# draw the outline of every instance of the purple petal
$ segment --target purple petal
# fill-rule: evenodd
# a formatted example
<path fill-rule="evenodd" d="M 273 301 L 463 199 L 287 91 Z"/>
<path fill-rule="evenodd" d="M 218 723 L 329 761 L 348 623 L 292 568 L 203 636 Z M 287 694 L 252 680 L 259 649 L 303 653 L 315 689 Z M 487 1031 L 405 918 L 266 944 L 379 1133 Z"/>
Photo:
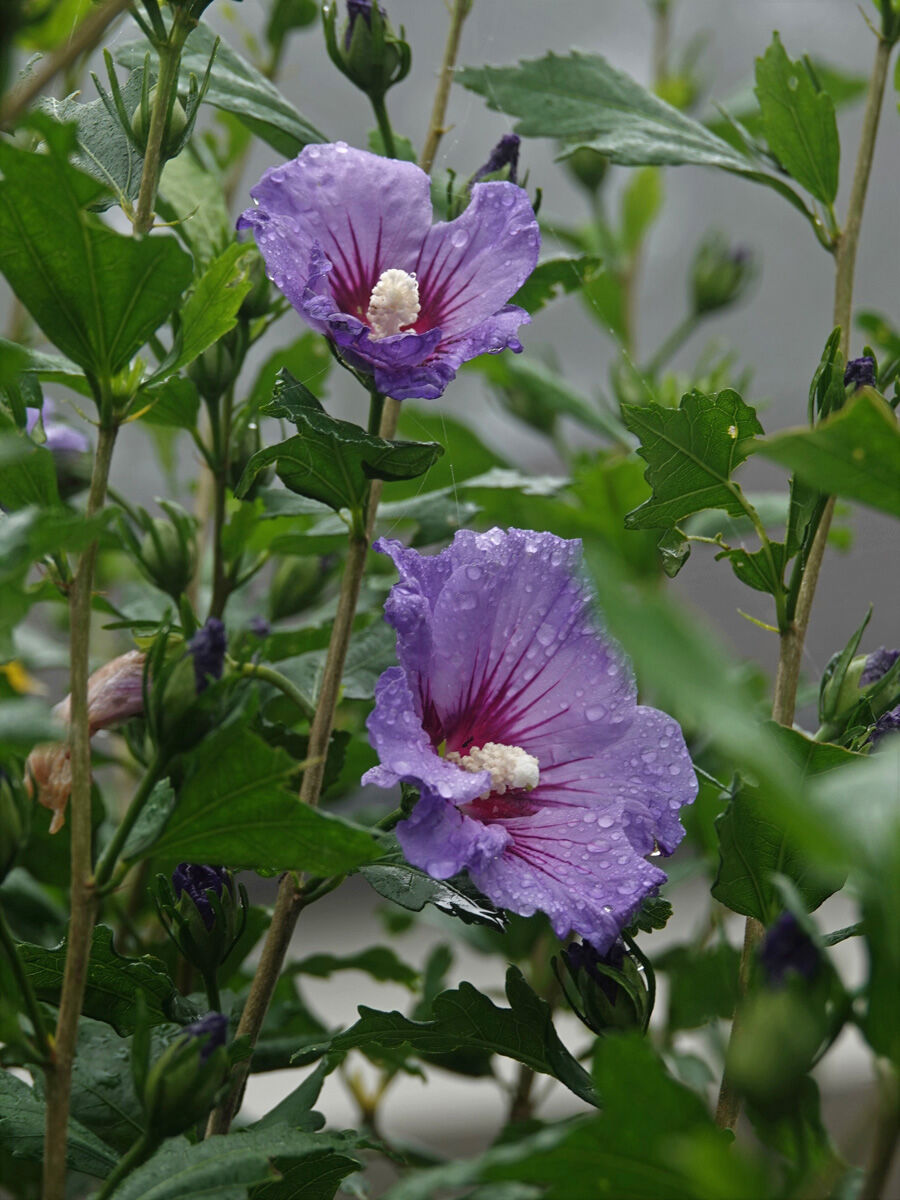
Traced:
<path fill-rule="evenodd" d="M 440 326 L 445 337 L 452 337 L 471 329 L 494 316 L 525 281 L 536 266 L 540 244 L 540 234 L 531 204 L 524 190 L 508 182 L 492 182 L 474 185 L 470 204 L 456 220 L 437 224 L 429 230 L 415 267 L 408 268 L 417 274 L 423 306 L 430 326 Z"/>
<path fill-rule="evenodd" d="M 622 815 L 618 805 L 612 802 L 595 809 L 561 806 L 498 822 L 511 837 L 502 855 L 482 868 L 469 868 L 474 882 L 494 903 L 526 917 L 537 911 L 546 912 L 558 937 L 574 932 L 589 940 L 602 954 L 610 947 L 644 897 L 665 881 L 665 874 L 638 855 L 621 829 Z"/>
<path fill-rule="evenodd" d="M 509 834 L 498 824 L 486 825 L 465 815 L 450 802 L 426 790 L 416 805 L 411 816 L 396 827 L 398 840 L 408 861 L 438 879 L 446 879 L 467 868 L 471 870 L 484 868 L 501 854 L 509 839 Z"/>
<path fill-rule="evenodd" d="M 371 292 L 381 273 L 390 267 L 413 271 L 432 216 L 429 178 L 419 167 L 338 144 L 307 146 L 296 159 L 267 171 L 250 193 L 258 205 L 243 212 L 237 228 L 252 229 L 272 280 L 298 309 L 309 275 L 310 258 L 316 243 L 333 267 L 328 283 L 337 311 L 364 318 Z"/>
<path fill-rule="evenodd" d="M 364 775 L 362 782 L 388 787 L 403 781 L 428 789 L 440 798 L 460 804 L 473 800 L 488 788 L 491 779 L 488 772 L 468 773 L 437 753 L 417 717 L 413 697 L 402 668 L 390 668 L 381 675 L 375 690 L 376 704 L 367 722 L 371 742 L 379 757 L 381 765 L 372 769 Z"/>
<path fill-rule="evenodd" d="M 532 317 L 523 309 L 514 305 L 506 305 L 498 312 L 475 327 L 442 342 L 439 351 L 439 357 L 447 366 L 456 369 L 465 362 L 486 353 L 496 354 L 507 348 L 518 354 L 524 349 L 517 335 L 518 327 L 530 323 Z"/>

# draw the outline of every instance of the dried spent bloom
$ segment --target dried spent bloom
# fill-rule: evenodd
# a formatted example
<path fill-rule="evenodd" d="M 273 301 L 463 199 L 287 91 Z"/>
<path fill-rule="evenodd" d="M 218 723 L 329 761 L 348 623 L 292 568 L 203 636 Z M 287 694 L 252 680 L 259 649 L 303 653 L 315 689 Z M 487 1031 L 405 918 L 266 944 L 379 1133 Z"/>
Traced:
<path fill-rule="evenodd" d="M 845 370 L 844 379 L 845 387 L 853 385 L 855 390 L 867 386 L 873 388 L 876 384 L 875 360 L 870 356 L 862 356 L 848 362 Z"/>
<path fill-rule="evenodd" d="M 239 230 L 252 229 L 272 280 L 311 327 L 329 337 L 349 366 L 373 377 L 377 390 L 396 399 L 440 397 L 462 363 L 479 355 L 522 348 L 516 334 L 519 326 L 531 320 L 524 310 L 507 302 L 535 268 L 541 238 L 527 194 L 509 181 L 475 184 L 469 205 L 456 220 L 433 225 L 429 177 L 414 164 L 388 159 L 338 143 L 307 146 L 295 160 L 267 171 L 251 193 L 256 203 L 238 221 Z"/>
<path fill-rule="evenodd" d="M 88 681 L 88 715 L 90 736 L 102 729 L 117 725 L 143 712 L 143 678 L 145 653 L 133 650 L 109 662 L 92 674 Z M 40 744 L 31 752 L 26 764 L 26 776 L 30 790 L 37 792 L 37 802 L 55 812 L 49 831 L 55 833 L 62 828 L 72 783 L 69 745 L 65 742 Z M 67 725 L 70 719 L 70 696 L 53 709 L 54 715 Z"/>
<path fill-rule="evenodd" d="M 396 827 L 397 836 L 409 861 L 439 879 L 467 870 L 477 886 L 497 904 L 522 915 L 545 911 L 559 937 L 576 931 L 604 954 L 643 899 L 667 877 L 644 857 L 658 848 L 669 854 L 683 837 L 678 811 L 696 797 L 696 780 L 678 723 L 660 711 L 637 705 L 635 684 L 627 661 L 593 621 L 591 595 L 579 575 L 581 544 L 546 533 L 494 529 L 487 533 L 458 532 L 450 548 L 430 557 L 383 538 L 375 547 L 392 557 L 400 576 L 386 603 L 386 619 L 397 630 L 399 665 L 382 673 L 367 728 L 381 762 L 363 780 L 386 788 L 405 781 L 421 791 L 412 815 Z"/>
<path fill-rule="evenodd" d="M 517 173 L 520 143 L 521 139 L 517 134 L 509 133 L 502 136 L 491 152 L 487 161 L 477 170 L 472 179 L 473 184 L 508 167 L 508 182 L 515 184 L 517 180 Z"/>
<path fill-rule="evenodd" d="M 820 963 L 820 953 L 814 942 L 792 913 L 786 911 L 782 913 L 770 927 L 758 952 L 758 958 L 769 986 L 777 988 L 784 985 L 789 975 L 793 973 L 806 980 L 811 980 L 818 971 Z"/>
<path fill-rule="evenodd" d="M 233 890 L 232 874 L 226 868 L 186 863 L 180 863 L 172 874 L 172 888 L 177 900 L 184 892 L 193 903 L 207 930 L 212 929 L 216 916 L 206 894 L 210 891 L 221 898 L 226 889 Z"/>
<path fill-rule="evenodd" d="M 210 678 L 217 680 L 222 678 L 227 644 L 224 623 L 217 618 L 211 616 L 204 625 L 190 640 L 188 647 L 193 659 L 195 676 L 196 690 L 198 694 L 206 689 Z"/>

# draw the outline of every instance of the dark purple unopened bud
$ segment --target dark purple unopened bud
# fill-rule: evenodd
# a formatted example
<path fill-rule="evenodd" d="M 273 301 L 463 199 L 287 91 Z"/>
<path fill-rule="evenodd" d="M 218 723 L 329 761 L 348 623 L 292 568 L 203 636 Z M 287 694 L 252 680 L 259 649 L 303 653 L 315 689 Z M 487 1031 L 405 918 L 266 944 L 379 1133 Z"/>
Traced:
<path fill-rule="evenodd" d="M 887 735 L 900 731 L 900 706 L 884 713 L 877 721 L 871 732 L 869 740 L 872 747 L 876 746 Z"/>
<path fill-rule="evenodd" d="M 881 679 L 900 657 L 900 650 L 894 649 L 888 649 L 882 646 L 867 657 L 862 673 L 859 679 L 859 686 L 864 687 Z"/>
<path fill-rule="evenodd" d="M 867 386 L 874 387 L 876 383 L 875 362 L 871 356 L 862 356 L 848 362 L 845 370 L 844 379 L 845 387 L 853 385 L 855 389 Z"/>
<path fill-rule="evenodd" d="M 371 29 L 372 0 L 347 0 L 347 8 L 348 22 L 344 39 L 345 50 L 349 50 L 353 29 L 358 18 L 362 17 Z M 385 10 L 380 9 L 383 16 Z"/>
<path fill-rule="evenodd" d="M 184 893 L 190 898 L 201 917 L 207 929 L 212 929 L 215 919 L 215 914 L 206 893 L 211 891 L 221 898 L 226 888 L 231 886 L 230 872 L 226 868 L 186 863 L 180 863 L 172 874 L 172 884 L 176 900 Z"/>
<path fill-rule="evenodd" d="M 217 680 L 222 678 L 227 643 L 224 624 L 217 618 L 211 617 L 189 642 L 188 647 L 193 658 L 197 693 L 202 692 L 208 685 L 209 678 Z"/>
<path fill-rule="evenodd" d="M 475 183 L 508 167 L 508 181 L 515 184 L 517 180 L 517 171 L 520 143 L 520 139 L 518 135 L 511 133 L 503 135 L 491 152 L 487 162 L 476 171 L 471 182 Z"/>
<path fill-rule="evenodd" d="M 268 637 L 271 631 L 271 627 L 268 621 L 263 617 L 258 615 L 251 618 L 249 625 L 250 629 L 258 638 L 264 638 Z"/>
<path fill-rule="evenodd" d="M 784 985 L 789 975 L 793 973 L 806 980 L 811 980 L 818 971 L 820 963 L 819 949 L 791 912 L 783 912 L 768 930 L 759 952 L 759 958 L 766 980 L 770 987 L 777 988 Z"/>
<path fill-rule="evenodd" d="M 205 1039 L 200 1051 L 200 1064 L 205 1063 L 212 1053 L 217 1049 L 225 1046 L 228 1027 L 228 1019 L 223 1013 L 211 1012 L 183 1029 L 183 1033 L 192 1039 Z"/>

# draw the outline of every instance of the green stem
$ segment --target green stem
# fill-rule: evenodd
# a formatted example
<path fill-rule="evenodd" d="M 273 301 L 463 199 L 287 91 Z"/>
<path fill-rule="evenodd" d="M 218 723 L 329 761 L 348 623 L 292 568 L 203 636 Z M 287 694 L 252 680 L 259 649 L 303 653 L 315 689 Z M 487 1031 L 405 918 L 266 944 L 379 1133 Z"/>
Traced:
<path fill-rule="evenodd" d="M 189 19 L 181 7 L 176 6 L 167 40 L 158 45 L 159 68 L 144 158 L 136 211 L 133 223 L 134 232 L 145 235 L 152 227 L 159 180 L 164 162 L 163 143 L 177 91 L 178 74 L 183 46 L 190 31 Z"/>
<path fill-rule="evenodd" d="M 274 668 L 260 664 L 246 663 L 237 668 L 241 674 L 250 678 L 255 678 L 268 683 L 279 689 L 283 694 L 295 704 L 304 716 L 311 719 L 315 714 L 315 708 L 291 681 Z"/>
<path fill-rule="evenodd" d="M 382 485 L 380 480 L 372 480 L 363 529 L 355 522 L 351 533 L 337 610 L 332 628 L 315 715 L 310 728 L 308 754 L 300 789 L 300 801 L 314 807 L 318 802 L 325 770 L 327 751 L 334 723 L 344 666 Z M 236 1036 L 249 1038 L 250 1046 L 255 1046 L 280 975 L 298 917 L 310 900 L 293 873 L 288 872 L 282 879 L 271 921 Z M 229 1094 L 210 1116 L 205 1136 L 226 1133 L 238 1108 L 250 1065 L 249 1058 L 235 1068 Z M 379 433 L 383 438 L 393 438 L 399 414 L 399 402 L 388 397 L 384 403 Z M 372 401 L 373 410 L 381 398 L 374 394 Z"/>
<path fill-rule="evenodd" d="M 473 0 L 453 0 L 450 26 L 427 134 L 419 165 L 428 174 L 432 169 L 440 141 L 446 131 L 445 124 L 447 104 L 464 23 L 472 8 Z"/>
<path fill-rule="evenodd" d="M 0 907 L 0 942 L 5 952 L 32 1025 L 39 1052 L 44 1059 L 49 1060 L 53 1054 L 48 1032 L 37 999 L 19 956 L 16 942 L 9 927 L 3 911 Z"/>
<path fill-rule="evenodd" d="M 94 877 L 95 888 L 99 889 L 108 883 L 115 869 L 119 856 L 151 793 L 158 779 L 160 767 L 158 759 L 154 758 L 149 765 L 118 827 L 99 858 Z"/>
<path fill-rule="evenodd" d="M 95 1196 L 93 1200 L 105 1200 L 113 1195 L 118 1184 L 132 1171 L 148 1158 L 155 1149 L 157 1144 L 145 1130 L 139 1137 L 118 1163 L 111 1173 L 105 1180 L 101 1189 Z"/>
<path fill-rule="evenodd" d="M 52 1062 L 47 1068 L 43 1200 L 63 1200 L 66 1186 L 66 1152 L 72 1067 L 86 980 L 97 900 L 92 877 L 91 792 L 92 788 L 88 688 L 91 605 L 97 547 L 95 541 L 82 553 L 70 594 L 70 745 L 72 785 L 69 806 L 71 837 L 71 907 L 67 951 Z M 104 396 L 100 401 L 101 421 L 86 511 L 88 519 L 103 507 L 117 428 L 103 413 L 109 404 Z"/>
<path fill-rule="evenodd" d="M 210 1012 L 221 1012 L 221 1001 L 216 970 L 203 975 L 204 985 Z"/>
<path fill-rule="evenodd" d="M 99 42 L 110 25 L 123 14 L 132 0 L 107 0 L 107 2 L 89 13 L 77 27 L 52 54 L 47 56 L 19 87 L 11 92 L 4 103 L 0 112 L 0 127 L 5 128 L 11 126 L 59 73 L 65 71 L 82 56 L 90 53 Z"/>
<path fill-rule="evenodd" d="M 688 339 L 700 324 L 701 317 L 694 313 L 689 313 L 671 332 L 663 341 L 642 371 L 644 375 L 655 376 Z"/>
<path fill-rule="evenodd" d="M 881 1200 L 900 1137 L 900 1091 L 897 1074 L 893 1067 L 886 1063 L 881 1080 L 881 1094 L 874 1138 L 865 1180 L 859 1200 Z"/>
<path fill-rule="evenodd" d="M 833 324 L 841 327 L 841 349 L 846 358 L 849 347 L 855 265 L 861 225 L 887 77 L 891 45 L 880 37 L 877 43 L 844 231 L 837 240 L 835 254 L 836 270 L 833 317 Z M 773 703 L 773 720 L 788 727 L 793 724 L 804 644 L 834 507 L 833 496 L 825 504 L 799 585 L 794 616 L 782 632 Z M 740 1112 L 741 1101 L 725 1070 L 715 1119 L 720 1127 L 734 1129 Z M 740 969 L 741 995 L 745 992 L 755 950 L 765 930 L 758 920 L 748 917 Z M 729 1047 L 733 1042 L 739 1024 L 739 1008 L 732 1025 Z"/>
<path fill-rule="evenodd" d="M 386 155 L 393 160 L 397 157 L 393 131 L 387 111 L 384 96 L 375 96 L 370 96 L 371 103 L 381 136 Z"/>

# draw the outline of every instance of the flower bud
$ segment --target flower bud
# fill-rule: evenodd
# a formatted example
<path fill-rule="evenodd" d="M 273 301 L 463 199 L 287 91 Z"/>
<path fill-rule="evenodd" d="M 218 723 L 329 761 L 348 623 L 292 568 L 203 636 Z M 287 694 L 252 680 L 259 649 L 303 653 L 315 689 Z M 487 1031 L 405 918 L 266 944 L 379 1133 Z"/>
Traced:
<path fill-rule="evenodd" d="M 55 406 L 52 400 L 47 397 L 41 409 L 27 408 L 26 433 L 33 435 L 40 419 L 43 429 L 43 445 L 52 455 L 57 475 L 58 488 L 62 498 L 66 499 L 87 487 L 90 479 L 92 459 L 89 440 L 82 432 L 54 419 Z"/>
<path fill-rule="evenodd" d="M 586 1026 L 597 1034 L 611 1029 L 645 1028 L 649 1017 L 649 998 L 643 977 L 632 957 L 626 954 L 624 944 L 618 940 L 605 955 L 600 955 L 588 941 L 570 943 L 561 956 L 575 997 L 562 979 L 564 989 L 573 1009 Z"/>
<path fill-rule="evenodd" d="M 576 182 L 581 185 L 592 197 L 598 192 L 606 177 L 609 165 L 609 160 L 606 156 L 588 146 L 581 146 L 563 160 L 565 166 Z"/>
<path fill-rule="evenodd" d="M 221 338 L 191 363 L 187 370 L 188 375 L 195 385 L 202 398 L 208 402 L 214 402 L 227 392 L 236 378 L 240 365 L 227 345 Z"/>
<path fill-rule="evenodd" d="M 272 293 L 269 279 L 266 274 L 265 265 L 261 255 L 257 253 L 253 256 L 250 268 L 251 289 L 243 299 L 239 312 L 239 318 L 243 320 L 251 320 L 265 315 L 270 310 L 272 299 Z"/>
<path fill-rule="evenodd" d="M 135 650 L 110 661 L 93 674 L 88 681 L 88 715 L 90 736 L 100 730 L 118 725 L 143 712 L 143 683 L 145 654 Z M 27 785 L 30 795 L 36 792 L 37 802 L 55 812 L 49 831 L 53 834 L 63 827 L 65 810 L 71 790 L 71 772 L 70 751 L 67 742 L 41 744 L 31 752 L 26 764 Z M 70 719 L 70 696 L 53 709 L 55 715 L 67 726 Z"/>
<path fill-rule="evenodd" d="M 515 184 L 517 180 L 517 173 L 520 143 L 520 137 L 513 133 L 504 134 L 492 150 L 487 161 L 475 172 L 470 181 L 470 186 L 475 183 L 488 178 L 505 180 Z"/>
<path fill-rule="evenodd" d="M 140 561 L 154 584 L 177 601 L 190 584 L 196 569 L 196 545 L 185 527 L 178 528 L 165 518 L 153 518 L 149 523 L 146 533 L 140 544 Z"/>
<path fill-rule="evenodd" d="M 28 796 L 23 786 L 14 782 L 0 768 L 0 883 L 14 866 L 20 850 L 27 839 L 29 828 L 29 807 Z"/>
<path fill-rule="evenodd" d="M 206 978 L 214 977 L 218 968 L 225 960 L 243 931 L 247 913 L 246 889 L 236 887 L 232 873 L 227 868 L 183 863 L 172 872 L 171 887 L 163 875 L 157 877 L 156 894 L 157 908 L 167 932 L 183 956 Z"/>
<path fill-rule="evenodd" d="M 250 422 L 232 440 L 232 448 L 229 466 L 229 485 L 234 492 L 243 474 L 247 463 L 253 454 L 261 448 L 261 437 L 258 425 L 254 422 Z M 274 467 L 269 466 L 256 474 L 250 487 L 243 495 L 244 500 L 253 500 L 260 489 L 268 485 L 274 476 Z"/>
<path fill-rule="evenodd" d="M 319 558 L 303 556 L 283 558 L 275 571 L 269 590 L 269 618 L 274 622 L 297 614 L 305 609 L 316 599 L 333 570 L 335 563 L 335 557 L 330 555 Z"/>
<path fill-rule="evenodd" d="M 821 959 L 819 950 L 812 939 L 793 914 L 785 910 L 768 929 L 758 953 L 758 959 L 768 986 L 776 989 L 784 986 L 789 976 L 793 974 L 806 981 L 812 980 L 819 970 Z"/>
<path fill-rule="evenodd" d="M 854 391 L 864 387 L 876 387 L 876 362 L 871 356 L 862 356 L 848 362 L 844 374 L 844 387 L 853 387 Z"/>
<path fill-rule="evenodd" d="M 187 115 L 176 94 L 173 101 L 163 137 L 162 152 L 164 158 L 173 157 L 178 151 L 182 137 L 187 127 Z M 154 86 L 150 91 L 145 105 L 143 99 L 132 115 L 131 128 L 136 141 L 142 152 L 146 151 L 152 112 L 158 90 Z"/>
<path fill-rule="evenodd" d="M 394 33 L 384 10 L 376 0 L 347 0 L 347 22 L 339 43 L 336 30 L 337 4 L 332 2 L 323 12 L 323 19 L 327 50 L 332 60 L 341 72 L 371 98 L 381 101 L 388 89 L 407 75 L 411 65 L 411 51 L 403 36 L 402 28 L 399 36 Z"/>
<path fill-rule="evenodd" d="M 746 248 L 730 246 L 721 234 L 711 234 L 699 247 L 694 259 L 691 275 L 692 304 L 695 315 L 706 314 L 735 303 L 745 291 L 755 273 L 755 266 L 752 254 Z"/>
<path fill-rule="evenodd" d="M 217 680 L 222 678 L 227 644 L 224 623 L 217 618 L 211 616 L 205 624 L 194 636 L 187 645 L 193 660 L 196 694 L 205 690 L 210 679 Z"/>
<path fill-rule="evenodd" d="M 148 1132 L 156 1139 L 179 1135 L 207 1115 L 228 1075 L 229 1061 L 226 1045 L 228 1018 L 220 1013 L 209 1013 L 200 1020 L 186 1027 L 149 1070 L 142 1097 Z"/>

